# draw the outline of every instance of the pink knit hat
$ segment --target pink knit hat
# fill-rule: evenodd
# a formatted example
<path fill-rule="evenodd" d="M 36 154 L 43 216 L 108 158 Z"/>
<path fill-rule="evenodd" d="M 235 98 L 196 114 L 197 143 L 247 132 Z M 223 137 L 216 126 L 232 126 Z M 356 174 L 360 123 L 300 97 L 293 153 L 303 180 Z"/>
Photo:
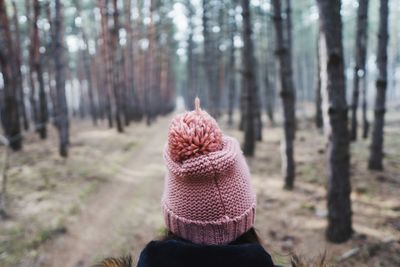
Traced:
<path fill-rule="evenodd" d="M 231 242 L 251 228 L 254 223 L 255 216 L 256 198 L 250 182 L 250 172 L 243 156 L 238 142 L 233 138 L 223 135 L 216 122 L 209 114 L 200 109 L 199 99 L 196 99 L 196 111 L 187 112 L 174 118 L 169 129 L 168 143 L 164 152 L 164 156 L 168 170 L 165 179 L 165 186 L 162 201 L 165 222 L 168 229 L 175 234 L 180 237 L 198 244 L 226 244 Z"/>

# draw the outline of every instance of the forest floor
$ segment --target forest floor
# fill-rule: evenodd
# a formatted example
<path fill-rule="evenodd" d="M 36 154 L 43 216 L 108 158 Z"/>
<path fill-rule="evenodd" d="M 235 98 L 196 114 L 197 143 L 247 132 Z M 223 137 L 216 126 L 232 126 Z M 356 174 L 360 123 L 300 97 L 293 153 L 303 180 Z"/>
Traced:
<path fill-rule="evenodd" d="M 89 266 L 108 256 L 118 256 L 130 253 L 136 261 L 141 249 L 151 240 L 160 236 L 164 229 L 160 206 L 165 169 L 162 157 L 170 116 L 160 119 L 149 128 L 143 123 L 130 125 L 122 135 L 104 125 L 94 128 L 87 122 L 76 121 L 72 122 L 70 156 L 66 161 L 57 156 L 57 135 L 49 126 L 49 139 L 41 142 L 33 133 L 25 138 L 23 152 L 12 153 L 10 160 L 7 209 L 9 217 L 0 222 L 0 267 L 17 266 L 70 267 Z M 360 140 L 353 144 L 351 161 L 353 217 L 355 234 L 351 240 L 341 245 L 330 244 L 325 241 L 324 232 L 326 225 L 326 200 L 325 142 L 324 138 L 314 127 L 312 121 L 302 120 L 299 124 L 296 142 L 296 188 L 292 191 L 282 190 L 279 141 L 281 136 L 281 127 L 264 127 L 262 142 L 258 143 L 255 157 L 248 160 L 258 198 L 256 227 L 267 248 L 277 263 L 288 266 L 291 251 L 310 259 L 326 253 L 327 260 L 338 266 L 400 266 L 400 116 L 388 113 L 385 131 L 385 172 L 367 171 L 367 163 L 369 140 Z M 223 117 L 220 123 L 228 134 L 242 140 L 242 135 L 238 130 L 225 127 Z M 5 148 L 0 148 L 1 156 Z"/>

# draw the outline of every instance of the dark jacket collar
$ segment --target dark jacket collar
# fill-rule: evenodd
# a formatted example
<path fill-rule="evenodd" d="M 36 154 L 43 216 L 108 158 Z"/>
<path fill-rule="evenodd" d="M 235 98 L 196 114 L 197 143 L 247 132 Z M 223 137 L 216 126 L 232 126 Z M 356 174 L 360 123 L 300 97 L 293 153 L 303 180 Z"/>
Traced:
<path fill-rule="evenodd" d="M 226 267 L 274 267 L 271 257 L 263 248 L 260 244 L 223 245 L 200 245 L 178 240 L 169 240 L 165 241 L 151 241 L 141 253 L 137 267 Z"/>

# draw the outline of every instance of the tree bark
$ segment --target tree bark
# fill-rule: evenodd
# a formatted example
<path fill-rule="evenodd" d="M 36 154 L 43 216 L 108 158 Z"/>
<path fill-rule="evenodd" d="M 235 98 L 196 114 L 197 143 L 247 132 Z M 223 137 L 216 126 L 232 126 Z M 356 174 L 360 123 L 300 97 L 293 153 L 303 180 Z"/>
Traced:
<path fill-rule="evenodd" d="M 112 60 L 109 62 L 113 62 L 112 70 L 113 68 L 113 78 L 112 76 L 113 89 L 115 104 L 115 118 L 117 126 L 117 131 L 121 133 L 123 130 L 123 126 L 121 116 L 122 111 L 121 96 L 121 76 L 120 70 L 117 66 L 121 66 L 121 51 L 119 43 L 119 31 L 120 27 L 119 22 L 119 13 L 118 9 L 117 0 L 112 0 L 113 10 L 113 27 L 111 31 L 110 46 L 110 51 Z"/>
<path fill-rule="evenodd" d="M 31 5 L 30 0 L 25 0 L 25 7 L 26 11 L 27 23 L 29 30 L 29 44 L 28 48 L 29 52 L 29 84 L 30 90 L 29 99 L 31 110 L 31 114 L 34 128 L 36 129 L 36 125 L 38 122 L 38 113 L 36 99 L 36 86 L 34 77 L 35 73 L 34 63 L 35 49 L 35 44 L 33 43 L 34 39 L 34 28 L 32 24 L 32 18 Z"/>
<path fill-rule="evenodd" d="M 4 130 L 10 146 L 15 151 L 22 149 L 22 140 L 19 117 L 17 96 L 18 88 L 18 82 L 17 77 L 18 75 L 16 63 L 16 55 L 14 50 L 14 46 L 10 29 L 9 21 L 7 15 L 5 0 L 0 0 L 0 65 L 4 83 L 4 108 L 5 112 L 4 121 Z"/>
<path fill-rule="evenodd" d="M 133 45 L 136 37 L 134 37 L 133 31 L 131 23 L 132 23 L 131 18 L 131 0 L 125 0 L 125 26 L 127 33 L 127 40 L 128 58 L 127 62 L 128 68 L 128 81 L 129 83 L 127 89 L 129 92 L 128 94 L 131 101 L 130 105 L 130 119 L 137 121 L 141 120 L 142 116 L 142 107 L 140 106 L 140 102 L 138 98 L 138 94 L 137 89 L 135 84 L 136 80 L 135 77 L 135 69 L 136 67 L 134 63 L 135 56 L 134 53 L 134 47 Z"/>
<path fill-rule="evenodd" d="M 243 25 L 242 38 L 244 43 L 242 53 L 242 59 L 243 69 L 242 73 L 243 77 L 242 84 L 244 107 L 245 112 L 244 115 L 244 140 L 243 151 L 246 156 L 253 156 L 255 149 L 255 113 L 254 106 L 256 102 L 255 95 L 257 91 L 257 82 L 255 68 L 255 62 L 253 41 L 251 37 L 252 33 L 250 6 L 250 0 L 241 0 L 242 10 Z"/>
<path fill-rule="evenodd" d="M 319 53 L 319 37 L 320 33 L 318 33 L 317 40 L 316 62 L 317 70 L 316 68 L 315 89 L 315 123 L 317 128 L 320 129 L 323 127 L 322 103 L 321 84 L 321 65 Z"/>
<path fill-rule="evenodd" d="M 104 77 L 105 99 L 105 104 L 108 122 L 108 125 L 111 129 L 113 126 L 112 107 L 111 103 L 112 93 L 111 94 L 112 87 L 111 82 L 112 78 L 111 74 L 112 70 L 112 66 L 109 53 L 109 43 L 108 20 L 108 13 L 107 15 L 108 0 L 103 0 L 98 2 L 100 10 L 101 16 L 101 37 L 102 35 L 101 53 L 103 58 L 103 62 L 105 66 L 103 69 L 104 71 Z"/>
<path fill-rule="evenodd" d="M 380 0 L 379 19 L 377 61 L 378 77 L 376 81 L 376 94 L 374 116 L 374 120 L 372 136 L 372 141 L 370 149 L 370 155 L 368 165 L 369 169 L 378 170 L 383 170 L 383 160 L 384 152 L 383 154 L 384 131 L 384 117 L 386 110 L 386 100 L 387 78 L 387 51 L 389 35 L 388 30 L 388 18 L 389 14 L 388 5 L 388 0 Z"/>
<path fill-rule="evenodd" d="M 194 100 L 196 96 L 196 88 L 194 83 L 195 69 L 194 57 L 193 53 L 194 47 L 193 37 L 194 33 L 194 24 L 193 20 L 194 14 L 194 8 L 190 0 L 188 0 L 185 2 L 188 13 L 188 29 L 187 50 L 188 61 L 187 62 L 187 88 L 186 105 L 189 110 L 194 110 Z"/>
<path fill-rule="evenodd" d="M 61 0 L 55 0 L 55 6 L 54 29 L 54 36 L 53 40 L 55 69 L 55 78 L 57 94 L 57 124 L 59 136 L 59 152 L 60 156 L 64 157 L 68 157 L 69 132 L 68 109 L 66 97 L 65 92 L 65 65 L 66 65 L 64 52 L 63 37 L 64 32 L 63 29 L 63 14 Z"/>
<path fill-rule="evenodd" d="M 236 1 L 233 1 L 233 4 L 229 18 L 229 39 L 230 43 L 229 52 L 229 62 L 227 70 L 228 78 L 228 125 L 231 126 L 233 125 L 233 112 L 235 107 L 236 91 L 236 62 L 235 51 L 236 51 L 234 43 L 234 38 L 237 31 L 237 27 L 235 15 L 236 15 L 235 8 L 236 10 Z"/>
<path fill-rule="evenodd" d="M 369 133 L 370 123 L 368 119 L 367 113 L 368 109 L 367 100 L 367 74 L 366 72 L 363 78 L 360 82 L 361 84 L 362 104 L 362 119 L 363 125 L 362 123 L 363 133 L 363 138 L 365 139 L 367 138 Z"/>
<path fill-rule="evenodd" d="M 33 8 L 34 12 L 33 19 L 33 39 L 34 49 L 33 66 L 36 73 L 36 77 L 38 82 L 39 88 L 39 104 L 38 121 L 36 127 L 37 130 L 41 139 L 45 139 L 47 136 L 47 129 L 46 125 L 48 120 L 47 99 L 45 91 L 45 88 L 43 76 L 42 61 L 41 63 L 42 58 L 40 54 L 40 41 L 38 25 L 38 21 L 40 13 L 40 5 L 39 0 L 33 0 Z"/>
<path fill-rule="evenodd" d="M 343 56 L 342 33 L 342 25 L 340 12 L 341 4 L 341 0 L 317 0 L 320 22 L 320 42 L 321 86 L 323 101 L 324 130 L 328 138 L 328 147 L 327 151 L 328 161 L 328 184 L 327 188 L 328 192 L 327 200 L 328 212 L 328 226 L 326 232 L 326 236 L 328 240 L 335 243 L 339 243 L 347 241 L 353 232 L 352 227 L 352 214 L 350 196 L 351 190 L 349 169 L 350 165 L 349 143 L 347 121 L 347 106 L 345 92 L 344 60 Z"/>
<path fill-rule="evenodd" d="M 281 90 L 280 94 L 283 103 L 284 123 L 284 137 L 281 143 L 282 167 L 283 176 L 285 180 L 284 188 L 288 189 L 292 189 L 294 185 L 295 175 L 294 149 L 295 125 L 295 97 L 291 65 L 291 60 L 288 48 L 284 45 L 284 40 L 281 11 L 281 4 L 279 0 L 273 0 L 274 26 L 275 24 L 276 41 L 277 68 L 279 72 Z"/>
<path fill-rule="evenodd" d="M 92 80 L 91 63 L 91 58 L 89 50 L 89 44 L 86 32 L 85 31 L 84 27 L 81 27 L 80 32 L 81 38 L 85 46 L 85 50 L 81 52 L 83 60 L 84 69 L 87 83 L 88 94 L 89 98 L 89 108 L 92 120 L 94 126 L 97 126 L 97 122 L 98 118 L 97 114 L 97 110 L 94 99 L 94 89 Z M 77 15 L 82 18 L 81 10 L 80 1 L 76 0 L 74 2 L 77 11 Z"/>
<path fill-rule="evenodd" d="M 275 87 L 276 83 L 275 80 L 275 76 L 274 57 L 273 52 L 275 44 L 273 28 L 273 22 L 270 15 L 266 16 L 266 36 L 268 36 L 267 52 L 266 54 L 267 56 L 265 66 L 266 64 L 265 73 L 265 82 L 266 104 L 266 109 L 267 115 L 272 126 L 275 124 L 274 116 L 275 106 Z"/>
<path fill-rule="evenodd" d="M 353 83 L 352 106 L 351 121 L 351 126 L 350 139 L 354 142 L 357 138 L 357 128 L 358 130 L 357 112 L 359 99 L 360 85 L 360 80 L 365 80 L 366 70 L 365 66 L 366 62 L 367 41 L 368 13 L 368 0 L 358 0 L 357 24 L 356 35 L 356 40 L 355 45 L 356 55 L 355 59 L 356 63 L 354 70 Z"/>
<path fill-rule="evenodd" d="M 25 130 L 29 130 L 29 123 L 26 112 L 25 101 L 24 103 L 23 79 L 21 69 L 22 64 L 21 51 L 21 46 L 20 31 L 18 17 L 19 19 L 18 12 L 15 1 L 12 1 L 13 11 L 13 20 L 15 35 L 15 55 L 16 59 L 17 77 L 17 88 L 18 86 L 17 92 L 19 112 L 22 118 L 22 124 Z"/>
<path fill-rule="evenodd" d="M 217 100 L 219 91 L 218 88 L 218 66 L 216 50 L 218 49 L 215 45 L 216 42 L 211 34 L 210 29 L 211 13 L 212 9 L 211 2 L 207 0 L 203 0 L 202 4 L 203 6 L 203 10 L 202 21 L 203 25 L 204 51 L 204 63 L 203 61 L 206 76 L 207 78 L 207 86 L 208 100 L 206 103 L 208 107 L 209 113 L 214 117 L 218 117 L 219 113 Z"/>

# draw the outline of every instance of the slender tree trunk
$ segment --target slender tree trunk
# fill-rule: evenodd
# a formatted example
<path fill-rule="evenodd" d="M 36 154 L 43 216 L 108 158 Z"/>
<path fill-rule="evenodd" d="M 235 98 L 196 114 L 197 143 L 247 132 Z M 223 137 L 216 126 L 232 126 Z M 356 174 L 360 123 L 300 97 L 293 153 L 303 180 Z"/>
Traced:
<path fill-rule="evenodd" d="M 218 74 L 217 70 L 218 64 L 216 60 L 217 56 L 216 52 L 215 41 L 210 31 L 210 18 L 212 9 L 211 2 L 207 0 L 203 0 L 203 10 L 202 21 L 203 25 L 204 51 L 204 62 L 203 62 L 207 79 L 207 83 L 208 101 L 207 101 L 209 113 L 214 117 L 218 117 L 218 109 L 216 100 L 218 92 L 217 80 Z"/>
<path fill-rule="evenodd" d="M 229 36 L 230 42 L 229 55 L 228 72 L 227 70 L 228 76 L 228 114 L 228 125 L 231 126 L 233 125 L 233 113 L 235 105 L 236 91 L 236 62 L 235 51 L 236 51 L 234 43 L 234 38 L 237 31 L 236 18 L 235 19 L 236 11 L 235 13 L 236 5 L 236 1 L 233 1 L 233 6 L 231 10 L 232 14 L 230 14 L 229 21 Z"/>
<path fill-rule="evenodd" d="M 255 98 L 255 94 L 257 91 L 257 82 L 255 68 L 255 59 L 254 55 L 253 42 L 251 38 L 252 32 L 250 5 L 250 0 L 241 0 L 243 24 L 242 35 L 243 41 L 244 43 L 242 52 L 243 76 L 243 86 L 242 88 L 243 92 L 245 109 L 244 122 L 244 129 L 245 133 L 244 140 L 243 151 L 246 156 L 253 156 L 255 149 L 255 115 L 254 107 L 256 99 Z"/>
<path fill-rule="evenodd" d="M 268 36 L 267 53 L 266 65 L 265 74 L 265 79 L 266 101 L 266 109 L 267 115 L 272 126 L 275 124 L 274 118 L 275 104 L 275 87 L 276 83 L 274 78 L 275 76 L 274 61 L 273 57 L 274 57 L 273 49 L 275 44 L 273 28 L 273 22 L 268 14 L 266 24 L 267 24 L 266 29 L 266 36 Z"/>
<path fill-rule="evenodd" d="M 127 90 L 129 90 L 130 108 L 130 119 L 137 121 L 141 119 L 142 115 L 142 107 L 140 106 L 140 102 L 138 98 L 138 93 L 136 89 L 135 82 L 136 82 L 135 75 L 135 70 L 136 66 L 134 63 L 135 56 L 134 55 L 134 48 L 133 44 L 136 37 L 134 37 L 133 31 L 131 23 L 132 23 L 131 18 L 131 0 L 125 0 L 125 26 L 127 33 L 127 41 L 128 57 L 127 61 L 128 69 L 128 85 Z"/>
<path fill-rule="evenodd" d="M 327 198 L 328 212 L 328 226 L 326 232 L 326 236 L 329 241 L 337 243 L 344 242 L 349 239 L 352 233 L 352 214 L 350 196 L 351 190 L 349 169 L 350 163 L 349 143 L 347 121 L 347 106 L 345 92 L 345 87 L 344 64 L 342 38 L 342 25 L 340 12 L 341 6 L 341 0 L 317 0 L 320 22 L 320 45 L 321 87 L 323 102 L 324 129 L 328 139 L 328 147 L 327 151 L 328 161 L 328 194 Z"/>
<path fill-rule="evenodd" d="M 45 88 L 43 76 L 42 62 L 42 58 L 40 54 L 40 41 L 38 25 L 38 21 L 40 13 L 40 5 L 39 0 L 33 0 L 33 7 L 34 11 L 33 20 L 33 26 L 34 60 L 33 65 L 34 63 L 34 68 L 39 87 L 39 104 L 38 123 L 36 127 L 41 139 L 45 139 L 47 136 L 47 129 L 46 125 L 48 120 L 47 99 L 45 91 Z"/>
<path fill-rule="evenodd" d="M 35 77 L 35 69 L 34 64 L 35 50 L 34 27 L 32 24 L 31 0 L 25 0 L 25 7 L 26 11 L 27 23 L 29 30 L 29 48 L 28 46 L 29 54 L 29 83 L 30 91 L 29 98 L 31 109 L 31 113 L 34 129 L 36 129 L 36 125 L 38 122 L 38 113 L 36 99 L 36 85 L 34 77 Z"/>
<path fill-rule="evenodd" d="M 372 135 L 372 141 L 370 149 L 370 156 L 368 165 L 369 169 L 378 170 L 383 170 L 383 160 L 384 152 L 383 154 L 384 131 L 384 117 L 386 110 L 386 101 L 387 79 L 387 52 L 389 35 L 388 30 L 388 18 L 389 14 L 388 5 L 388 0 L 380 0 L 379 19 L 378 45 L 377 58 L 378 77 L 376 81 L 376 93 L 373 130 Z"/>
<path fill-rule="evenodd" d="M 67 157 L 68 153 L 69 135 L 68 107 L 65 92 L 65 68 L 64 68 L 66 64 L 65 60 L 63 40 L 63 17 L 64 19 L 62 7 L 61 0 L 55 0 L 54 34 L 53 43 L 54 41 L 54 52 L 55 72 L 55 76 L 57 95 L 57 123 L 59 135 L 59 152 L 61 157 Z"/>
<path fill-rule="evenodd" d="M 26 109 L 24 100 L 23 83 L 23 79 L 21 69 L 22 62 L 21 53 L 21 46 L 20 31 L 18 19 L 19 18 L 18 13 L 18 12 L 15 1 L 12 1 L 13 9 L 13 20 L 15 35 L 15 54 L 16 58 L 17 78 L 17 88 L 18 86 L 17 92 L 18 100 L 19 114 L 21 115 L 22 119 L 22 124 L 25 130 L 29 130 L 29 124 L 26 112 Z"/>
<path fill-rule="evenodd" d="M 113 84 L 113 88 L 115 104 L 115 118 L 118 132 L 123 132 L 123 126 L 121 116 L 122 110 L 121 97 L 120 92 L 121 94 L 121 84 L 120 69 L 117 67 L 120 66 L 121 60 L 121 51 L 119 43 L 119 27 L 120 29 L 119 20 L 119 13 L 118 9 L 117 0 L 112 0 L 113 8 L 113 27 L 111 31 L 110 46 L 110 51 L 112 60 L 109 62 L 113 62 L 113 79 L 112 77 Z"/>
<path fill-rule="evenodd" d="M 196 96 L 196 90 L 194 82 L 195 69 L 194 68 L 194 44 L 193 40 L 194 30 L 194 24 L 193 20 L 194 14 L 194 8 L 190 0 L 186 0 L 186 6 L 188 10 L 188 30 L 189 30 L 187 42 L 187 54 L 188 58 L 187 65 L 187 88 L 186 105 L 189 110 L 194 110 L 194 100 Z"/>
<path fill-rule="evenodd" d="M 366 63 L 367 39 L 368 15 L 368 0 L 359 0 L 357 19 L 356 42 L 355 41 L 356 59 L 355 57 L 356 64 L 354 69 L 352 102 L 351 125 L 350 139 L 354 142 L 357 138 L 357 131 L 358 127 L 357 116 L 357 111 L 359 99 L 360 84 L 360 80 L 365 79 L 366 71 L 365 65 Z"/>
<path fill-rule="evenodd" d="M 317 66 L 316 71 L 316 75 L 315 82 L 316 80 L 315 89 L 315 123 L 317 128 L 320 129 L 323 127 L 322 103 L 321 84 L 321 65 L 319 53 L 319 37 L 320 33 L 318 33 L 317 39 L 317 43 L 316 48 L 317 46 L 316 57 L 316 66 Z"/>
<path fill-rule="evenodd" d="M 365 73 L 364 77 L 360 81 L 361 85 L 362 103 L 362 119 L 363 125 L 362 123 L 363 131 L 363 137 L 365 140 L 368 136 L 370 125 L 367 114 L 368 109 L 367 100 L 367 73 Z"/>
<path fill-rule="evenodd" d="M 87 84 L 88 93 L 89 99 L 89 108 L 92 120 L 94 126 L 97 126 L 97 115 L 95 103 L 94 98 L 94 89 L 92 80 L 91 63 L 91 58 L 89 50 L 89 44 L 88 40 L 87 35 L 84 28 L 82 27 L 81 26 L 80 32 L 81 38 L 82 40 L 85 45 L 85 50 L 81 53 L 82 55 L 84 68 Z M 74 3 L 77 10 L 78 17 L 82 17 L 81 10 L 80 2 L 79 0 L 75 0 Z"/>
<path fill-rule="evenodd" d="M 50 37 L 45 38 L 46 42 L 46 54 L 45 56 L 46 62 L 44 65 L 47 71 L 47 82 L 49 90 L 49 94 L 52 107 L 49 111 L 49 116 L 51 116 L 53 121 L 53 125 L 57 127 L 56 122 L 57 118 L 56 117 L 57 99 L 55 87 L 53 83 L 54 77 L 54 62 L 53 58 L 54 52 L 54 44 L 52 39 L 54 35 L 53 31 L 54 27 L 52 18 L 51 13 L 51 9 L 50 2 L 46 0 L 45 4 L 45 8 L 46 18 L 49 24 L 49 28 L 48 35 Z"/>
<path fill-rule="evenodd" d="M 292 189 L 294 185 L 295 173 L 294 150 L 295 122 L 295 95 L 294 90 L 290 55 L 287 48 L 284 44 L 281 10 L 281 4 L 279 0 L 273 0 L 274 18 L 276 37 L 276 45 L 277 65 L 280 75 L 281 96 L 283 104 L 284 122 L 284 137 L 281 143 L 282 163 L 282 169 L 285 182 L 284 188 L 288 189 Z"/>
<path fill-rule="evenodd" d="M 108 17 L 107 11 L 108 5 L 108 0 L 102 0 L 99 4 L 100 11 L 101 15 L 101 22 L 102 42 L 101 53 L 103 57 L 103 61 L 105 66 L 104 69 L 104 86 L 106 95 L 105 96 L 106 111 L 108 120 L 108 125 L 111 129 L 113 126 L 112 107 L 111 103 L 112 93 L 111 94 L 112 87 L 111 82 L 112 78 L 111 74 L 112 70 L 112 66 L 110 58 L 109 46 Z"/>
<path fill-rule="evenodd" d="M 5 0 L 0 0 L 0 66 L 3 78 L 4 86 L 4 108 L 5 112 L 4 121 L 4 130 L 10 146 L 15 151 L 22 149 L 22 138 L 21 134 L 17 95 L 18 89 L 18 73 L 16 63 L 16 54 L 14 50 L 15 47 L 13 43 L 9 21 L 7 15 Z"/>

